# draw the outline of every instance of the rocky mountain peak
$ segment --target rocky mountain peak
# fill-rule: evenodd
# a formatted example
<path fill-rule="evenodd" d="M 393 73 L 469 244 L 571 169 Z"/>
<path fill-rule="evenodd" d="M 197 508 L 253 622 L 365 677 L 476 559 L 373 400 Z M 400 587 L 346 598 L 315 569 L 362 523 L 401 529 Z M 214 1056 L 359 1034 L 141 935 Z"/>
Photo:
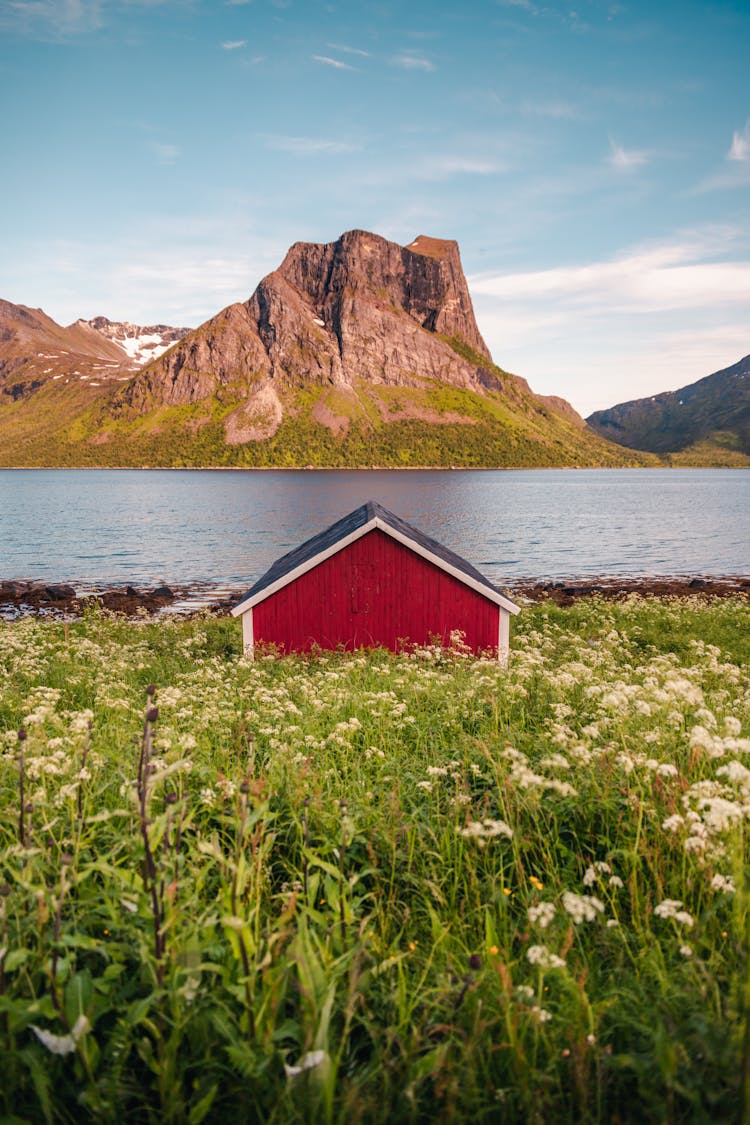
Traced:
<path fill-rule="evenodd" d="M 309 298 L 325 323 L 340 324 L 352 313 L 359 315 L 362 300 L 405 313 L 424 329 L 435 334 L 458 338 L 485 358 L 490 359 L 490 353 L 478 329 L 456 242 L 420 235 L 405 248 L 367 231 L 353 230 L 345 233 L 334 243 L 322 244 L 298 242 L 291 247 L 277 272 L 279 276 Z"/>

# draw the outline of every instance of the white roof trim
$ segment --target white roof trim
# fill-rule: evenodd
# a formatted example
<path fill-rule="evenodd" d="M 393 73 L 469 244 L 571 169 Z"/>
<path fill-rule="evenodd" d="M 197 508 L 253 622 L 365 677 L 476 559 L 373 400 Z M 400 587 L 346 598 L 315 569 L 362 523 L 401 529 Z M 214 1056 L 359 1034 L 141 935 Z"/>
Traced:
<path fill-rule="evenodd" d="M 416 541 L 398 531 L 378 517 L 375 517 L 328 548 L 320 552 L 257 593 L 241 602 L 231 610 L 232 616 L 240 616 L 275 593 L 374 529 L 380 530 L 473 590 L 477 592 L 506 611 L 514 615 L 520 613 L 520 608 L 502 594 L 486 586 L 431 552 Z"/>
<path fill-rule="evenodd" d="M 516 614 L 521 611 L 513 602 L 500 593 L 479 582 L 430 551 L 419 543 L 403 534 L 376 517 L 373 522 L 375 526 L 452 576 L 510 613 Z"/>
<path fill-rule="evenodd" d="M 376 527 L 379 522 L 377 519 L 372 519 L 328 548 L 323 550 L 254 595 L 239 603 L 230 613 L 234 616 L 238 616 L 250 609 L 340 551 L 351 544 Z"/>

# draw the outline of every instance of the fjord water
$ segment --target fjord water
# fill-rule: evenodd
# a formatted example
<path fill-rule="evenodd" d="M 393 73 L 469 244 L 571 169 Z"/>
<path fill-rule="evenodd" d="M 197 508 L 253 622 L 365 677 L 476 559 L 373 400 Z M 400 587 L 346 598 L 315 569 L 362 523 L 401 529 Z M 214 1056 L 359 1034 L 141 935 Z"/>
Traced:
<path fill-rule="evenodd" d="M 243 586 L 259 577 L 275 558 L 371 498 L 469 559 L 496 584 L 516 578 L 569 578 L 599 575 L 734 575 L 750 573 L 750 472 L 741 470 L 632 470 L 373 471 L 94 470 L 0 470 L 0 577 L 99 584 L 211 583 Z"/>

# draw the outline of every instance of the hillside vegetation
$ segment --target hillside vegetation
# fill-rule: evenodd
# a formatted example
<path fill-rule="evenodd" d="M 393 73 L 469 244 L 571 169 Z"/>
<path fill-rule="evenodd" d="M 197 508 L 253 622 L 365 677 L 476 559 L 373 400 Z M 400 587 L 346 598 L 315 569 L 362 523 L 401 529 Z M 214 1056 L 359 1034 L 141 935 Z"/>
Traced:
<path fill-rule="evenodd" d="M 618 447 L 538 400 L 511 404 L 497 392 L 478 393 L 472 390 L 423 380 L 417 387 L 370 386 L 364 381 L 353 382 L 354 395 L 315 385 L 295 393 L 293 406 L 269 439 L 227 444 L 225 420 L 237 407 L 231 386 L 210 399 L 175 406 L 155 405 L 141 413 L 112 410 L 112 391 L 87 384 L 47 384 L 27 400 L 0 405 L 0 467 L 204 467 L 414 467 L 418 466 L 511 467 L 655 465 L 659 458 Z M 339 423 L 326 427 L 315 417 L 323 406 Z"/>

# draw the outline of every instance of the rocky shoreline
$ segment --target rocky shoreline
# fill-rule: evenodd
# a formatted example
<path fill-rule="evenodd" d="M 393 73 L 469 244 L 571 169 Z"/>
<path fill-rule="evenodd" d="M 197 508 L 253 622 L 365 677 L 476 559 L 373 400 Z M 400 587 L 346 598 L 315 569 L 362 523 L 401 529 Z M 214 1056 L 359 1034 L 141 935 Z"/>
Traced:
<path fill-rule="evenodd" d="M 8 620 L 27 614 L 74 617 L 93 605 L 128 616 L 186 615 L 208 611 L 219 616 L 227 614 L 248 586 L 201 583 L 186 585 L 161 585 L 151 588 L 128 585 L 100 587 L 19 580 L 0 580 L 0 618 Z M 611 600 L 619 600 L 632 594 L 655 597 L 699 597 L 703 599 L 737 596 L 750 600 L 750 576 L 714 577 L 667 576 L 661 577 L 613 577 L 601 576 L 560 580 L 514 579 L 504 586 L 509 595 L 523 603 L 550 600 L 561 606 L 570 605 L 579 598 L 596 596 Z"/>
<path fill-rule="evenodd" d="M 704 599 L 738 596 L 750 600 L 750 576 L 710 577 L 699 576 L 619 577 L 602 576 L 550 581 L 522 581 L 510 583 L 507 588 L 511 596 L 516 595 L 535 602 L 549 599 L 561 606 L 570 605 L 579 598 L 596 596 L 609 600 L 620 600 L 632 594 L 650 597 L 679 597 L 684 598 L 697 596 Z"/>
<path fill-rule="evenodd" d="M 107 610 L 128 616 L 172 614 L 188 614 L 209 610 L 217 614 L 227 613 L 246 587 L 231 587 L 214 584 L 162 585 L 151 587 L 128 585 L 96 586 L 14 580 L 0 582 L 0 618 L 11 619 L 26 614 L 74 617 L 84 612 L 87 607 L 97 605 Z"/>

